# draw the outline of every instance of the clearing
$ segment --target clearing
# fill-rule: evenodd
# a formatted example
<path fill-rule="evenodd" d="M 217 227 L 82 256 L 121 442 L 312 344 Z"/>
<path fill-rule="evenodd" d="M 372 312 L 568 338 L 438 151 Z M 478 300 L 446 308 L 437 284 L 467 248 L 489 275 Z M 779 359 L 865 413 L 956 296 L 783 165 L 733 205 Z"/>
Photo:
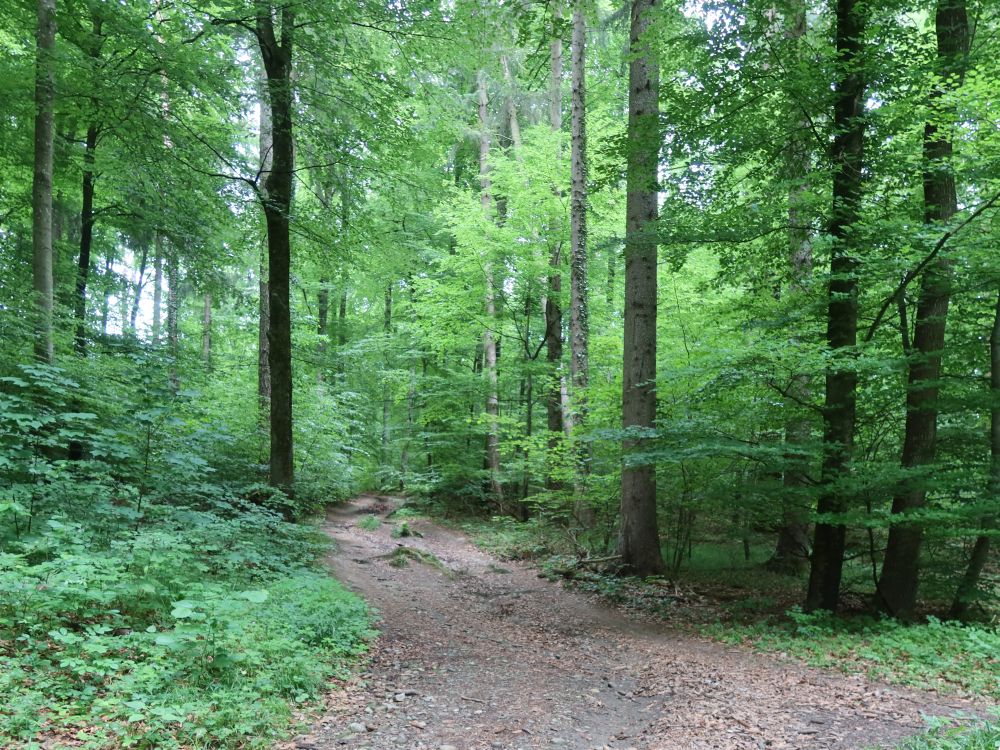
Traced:
<path fill-rule="evenodd" d="M 364 496 L 329 511 L 325 528 L 338 545 L 328 561 L 337 577 L 368 600 L 380 612 L 382 633 L 366 672 L 329 699 L 329 711 L 309 734 L 297 738 L 292 747 L 353 750 L 562 748 L 572 750 L 600 748 L 685 750 L 783 748 L 861 748 L 890 745 L 925 728 L 924 716 L 953 716 L 979 712 L 982 707 L 961 698 L 879 684 L 729 647 L 670 630 L 661 624 L 633 620 L 585 595 L 540 578 L 528 566 L 500 561 L 473 546 L 463 535 L 426 521 L 408 521 L 409 528 L 421 535 L 393 538 L 392 505 L 384 499 Z M 378 527 L 358 521 L 374 514 L 382 520 Z"/>

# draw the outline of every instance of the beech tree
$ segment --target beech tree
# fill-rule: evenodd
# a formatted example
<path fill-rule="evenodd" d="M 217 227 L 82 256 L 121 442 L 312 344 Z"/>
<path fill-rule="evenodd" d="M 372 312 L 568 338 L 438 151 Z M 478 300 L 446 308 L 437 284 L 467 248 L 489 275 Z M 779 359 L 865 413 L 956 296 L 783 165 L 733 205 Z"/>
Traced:
<path fill-rule="evenodd" d="M 623 388 L 622 414 L 624 429 L 639 432 L 625 441 L 626 464 L 622 471 L 620 533 L 619 552 L 624 566 L 639 575 L 659 574 L 665 569 L 658 534 L 656 499 L 656 469 L 651 464 L 629 465 L 629 451 L 642 445 L 641 433 L 652 428 L 656 417 L 656 383 L 657 243 L 656 233 L 659 138 L 659 67 L 655 45 L 649 34 L 657 0 L 633 0 L 631 7 L 630 49 L 633 57 L 629 64 L 629 96 L 626 243 Z"/>

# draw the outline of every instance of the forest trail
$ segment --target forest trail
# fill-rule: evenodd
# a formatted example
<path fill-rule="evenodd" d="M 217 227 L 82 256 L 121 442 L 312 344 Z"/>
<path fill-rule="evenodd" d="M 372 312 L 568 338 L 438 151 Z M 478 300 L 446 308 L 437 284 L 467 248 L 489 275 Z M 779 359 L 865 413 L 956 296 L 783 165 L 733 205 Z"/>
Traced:
<path fill-rule="evenodd" d="M 392 538 L 391 502 L 366 495 L 329 511 L 325 528 L 338 545 L 328 561 L 335 575 L 376 607 L 384 621 L 368 672 L 328 699 L 329 711 L 309 734 L 298 738 L 292 746 L 312 750 L 409 750 L 453 750 L 555 748 L 586 750 L 596 748 L 676 750 L 786 748 L 860 748 L 890 745 L 925 728 L 924 715 L 940 716 L 975 710 L 973 705 L 960 699 L 876 684 L 708 642 L 649 623 L 633 621 L 582 594 L 541 579 L 526 566 L 500 561 L 481 551 L 460 534 L 426 521 L 408 521 L 422 536 Z M 405 568 L 389 564 L 401 546 L 431 554 L 442 564 L 409 558 Z M 357 522 L 375 511 L 384 520 L 376 530 L 364 530 Z"/>

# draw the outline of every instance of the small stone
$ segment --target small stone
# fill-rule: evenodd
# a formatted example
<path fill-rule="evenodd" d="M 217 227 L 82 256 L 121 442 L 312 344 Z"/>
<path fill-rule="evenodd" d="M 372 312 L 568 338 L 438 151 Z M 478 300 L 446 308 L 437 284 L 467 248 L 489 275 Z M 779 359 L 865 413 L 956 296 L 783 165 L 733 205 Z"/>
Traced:
<path fill-rule="evenodd" d="M 354 733 L 359 733 L 367 731 L 365 723 L 353 722 L 348 725 L 349 730 Z"/>
<path fill-rule="evenodd" d="M 452 745 L 448 744 L 444 744 L 444 745 L 439 746 L 438 750 L 458 750 L 457 746 Z"/>
<path fill-rule="evenodd" d="M 397 702 L 402 702 L 406 699 L 406 694 L 402 692 L 395 694 L 394 699 Z"/>

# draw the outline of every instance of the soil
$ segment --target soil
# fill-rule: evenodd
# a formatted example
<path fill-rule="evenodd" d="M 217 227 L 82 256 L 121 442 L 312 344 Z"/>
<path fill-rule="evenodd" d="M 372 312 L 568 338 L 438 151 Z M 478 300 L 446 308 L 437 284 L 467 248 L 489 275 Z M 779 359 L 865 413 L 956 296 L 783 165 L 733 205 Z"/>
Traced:
<path fill-rule="evenodd" d="M 380 634 L 365 672 L 329 696 L 327 712 L 307 735 L 299 736 L 292 745 L 303 750 L 453 750 L 555 748 L 566 749 L 732 750 L 890 747 L 925 728 L 927 716 L 970 716 L 984 708 L 961 698 L 888 686 L 722 645 L 612 610 L 596 599 L 541 578 L 527 565 L 500 561 L 473 546 L 462 534 L 422 520 L 406 522 L 414 536 L 393 538 L 392 501 L 366 496 L 330 510 L 324 527 L 337 544 L 328 562 L 335 576 L 370 602 L 380 615 Z M 383 519 L 377 530 L 367 531 L 357 523 L 370 514 Z"/>

